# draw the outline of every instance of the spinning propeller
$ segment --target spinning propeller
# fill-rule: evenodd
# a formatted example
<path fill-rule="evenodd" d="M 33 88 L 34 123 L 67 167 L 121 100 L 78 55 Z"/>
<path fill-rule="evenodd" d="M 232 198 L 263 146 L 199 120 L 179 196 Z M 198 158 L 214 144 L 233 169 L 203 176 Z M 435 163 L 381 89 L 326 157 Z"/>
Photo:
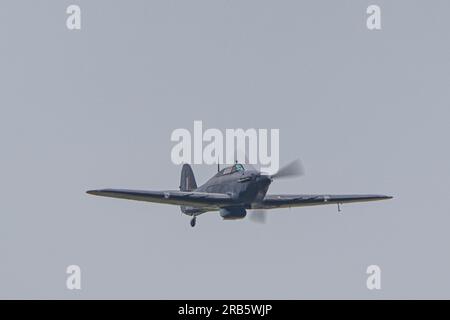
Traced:
<path fill-rule="evenodd" d="M 260 175 L 266 175 L 272 180 L 287 178 L 291 178 L 300 176 L 304 175 L 304 168 L 300 160 L 297 159 L 280 168 L 275 174 L 269 175 L 260 171 Z M 262 209 L 252 209 L 249 216 L 250 220 L 257 223 L 265 223 L 267 219 L 267 214 L 266 210 Z"/>

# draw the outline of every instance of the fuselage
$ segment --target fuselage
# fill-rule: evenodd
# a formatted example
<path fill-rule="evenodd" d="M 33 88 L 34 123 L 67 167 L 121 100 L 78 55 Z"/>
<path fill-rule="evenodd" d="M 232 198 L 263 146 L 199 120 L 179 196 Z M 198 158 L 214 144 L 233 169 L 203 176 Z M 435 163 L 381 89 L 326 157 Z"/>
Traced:
<path fill-rule="evenodd" d="M 237 205 L 241 205 L 247 208 L 251 208 L 252 204 L 257 205 L 257 203 L 263 199 L 271 182 L 270 177 L 261 174 L 255 170 L 237 170 L 233 169 L 240 164 L 227 168 L 220 171 L 205 183 L 196 189 L 197 192 L 220 193 L 229 194 Z"/>

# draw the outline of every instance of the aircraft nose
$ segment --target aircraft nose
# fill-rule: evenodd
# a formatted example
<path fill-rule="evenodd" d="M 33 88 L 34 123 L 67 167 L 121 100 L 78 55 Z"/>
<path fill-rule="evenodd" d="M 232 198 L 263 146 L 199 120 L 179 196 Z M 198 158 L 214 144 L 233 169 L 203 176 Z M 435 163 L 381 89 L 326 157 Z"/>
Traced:
<path fill-rule="evenodd" d="M 272 180 L 269 176 L 265 175 L 260 175 L 262 174 L 258 175 L 257 180 L 258 182 L 263 183 L 271 183 L 272 181 Z"/>

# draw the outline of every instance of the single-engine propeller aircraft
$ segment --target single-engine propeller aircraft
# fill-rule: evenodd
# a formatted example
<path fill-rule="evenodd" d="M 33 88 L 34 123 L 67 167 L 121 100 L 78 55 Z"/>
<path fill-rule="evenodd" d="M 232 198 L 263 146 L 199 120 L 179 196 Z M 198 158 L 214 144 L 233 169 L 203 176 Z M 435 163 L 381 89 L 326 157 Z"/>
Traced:
<path fill-rule="evenodd" d="M 251 219 L 257 222 L 264 222 L 266 218 L 265 209 L 296 207 L 330 204 L 337 204 L 340 212 L 340 205 L 345 203 L 362 202 L 391 199 L 391 196 L 379 195 L 320 195 L 308 194 L 274 195 L 266 194 L 271 183 L 276 179 L 297 176 L 303 174 L 303 169 L 298 159 L 281 168 L 276 174 L 269 175 L 252 168 L 246 169 L 243 164 L 238 163 L 220 170 L 218 165 L 218 172 L 204 184 L 198 187 L 190 164 L 184 164 L 181 173 L 180 190 L 156 191 L 127 190 L 123 189 L 104 189 L 87 191 L 88 194 L 109 197 L 167 204 L 180 205 L 182 213 L 192 217 L 190 223 L 193 228 L 196 223 L 196 216 L 209 211 L 219 211 L 220 216 L 225 220 L 233 220 L 246 218 L 246 210 L 251 210 Z"/>

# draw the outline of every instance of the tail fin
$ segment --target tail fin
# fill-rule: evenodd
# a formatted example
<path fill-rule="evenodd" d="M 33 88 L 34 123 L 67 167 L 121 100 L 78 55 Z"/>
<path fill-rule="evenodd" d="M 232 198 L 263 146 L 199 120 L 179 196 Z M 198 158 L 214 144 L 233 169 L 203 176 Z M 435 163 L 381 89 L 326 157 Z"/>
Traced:
<path fill-rule="evenodd" d="M 198 187 L 197 186 L 193 172 L 191 166 L 188 164 L 184 164 L 182 168 L 181 174 L 180 185 L 180 190 L 183 191 L 190 191 L 194 190 Z"/>

